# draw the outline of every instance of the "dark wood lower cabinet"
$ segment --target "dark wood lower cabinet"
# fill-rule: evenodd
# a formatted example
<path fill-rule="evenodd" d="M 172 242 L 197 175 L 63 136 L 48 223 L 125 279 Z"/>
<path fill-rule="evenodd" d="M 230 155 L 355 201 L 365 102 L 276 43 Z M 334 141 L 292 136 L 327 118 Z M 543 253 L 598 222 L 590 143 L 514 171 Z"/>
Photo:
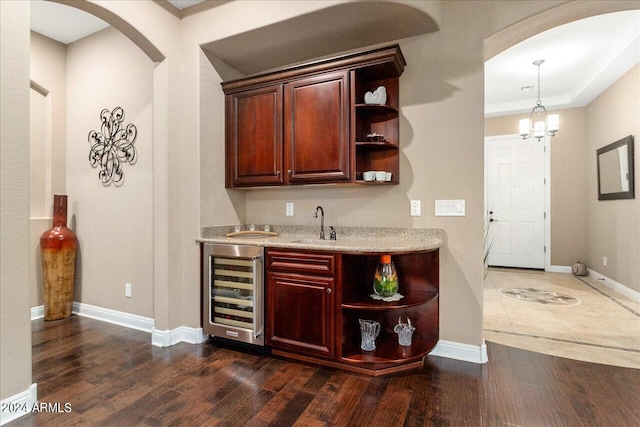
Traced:
<path fill-rule="evenodd" d="M 277 250 L 267 249 L 267 345 L 272 346 L 273 354 L 372 375 L 379 375 L 421 367 L 424 357 L 437 345 L 439 326 L 439 250 L 412 253 L 392 254 L 392 260 L 397 268 L 400 286 L 399 292 L 404 296 L 400 301 L 388 302 L 371 299 L 373 277 L 380 254 L 362 253 L 341 253 Z M 376 350 L 366 351 L 361 349 L 360 319 L 378 321 L 382 329 L 376 340 Z M 394 328 L 401 316 L 404 323 L 408 317 L 415 327 L 411 346 L 400 346 Z"/>
<path fill-rule="evenodd" d="M 324 357 L 333 357 L 334 353 L 333 313 L 333 291 L 334 279 L 329 277 L 318 277 L 293 274 L 281 274 L 275 273 L 269 275 L 268 284 L 269 295 L 268 299 L 270 308 L 268 317 L 270 325 L 268 337 L 268 341 L 273 347 L 296 351 L 306 354 Z"/>

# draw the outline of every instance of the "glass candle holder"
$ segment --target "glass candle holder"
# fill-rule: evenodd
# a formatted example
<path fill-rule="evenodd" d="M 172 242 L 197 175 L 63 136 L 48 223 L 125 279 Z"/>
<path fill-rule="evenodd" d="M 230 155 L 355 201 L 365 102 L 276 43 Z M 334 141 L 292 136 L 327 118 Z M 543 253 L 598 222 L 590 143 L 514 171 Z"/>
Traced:
<path fill-rule="evenodd" d="M 373 286 L 375 294 L 384 297 L 394 296 L 398 291 L 398 278 L 395 266 L 391 259 L 391 255 L 387 254 L 381 256 L 374 275 Z"/>

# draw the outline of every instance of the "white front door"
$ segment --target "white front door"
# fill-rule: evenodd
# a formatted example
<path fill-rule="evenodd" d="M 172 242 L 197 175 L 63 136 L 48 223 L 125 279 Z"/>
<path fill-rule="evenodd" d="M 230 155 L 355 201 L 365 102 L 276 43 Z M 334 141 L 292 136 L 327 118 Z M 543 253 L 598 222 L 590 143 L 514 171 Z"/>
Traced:
<path fill-rule="evenodd" d="M 487 177 L 486 191 L 488 236 L 486 240 L 489 249 L 487 265 L 494 266 L 545 269 L 545 163 L 544 140 L 540 141 L 534 138 L 523 141 L 521 137 L 515 136 L 487 137 L 485 142 Z"/>

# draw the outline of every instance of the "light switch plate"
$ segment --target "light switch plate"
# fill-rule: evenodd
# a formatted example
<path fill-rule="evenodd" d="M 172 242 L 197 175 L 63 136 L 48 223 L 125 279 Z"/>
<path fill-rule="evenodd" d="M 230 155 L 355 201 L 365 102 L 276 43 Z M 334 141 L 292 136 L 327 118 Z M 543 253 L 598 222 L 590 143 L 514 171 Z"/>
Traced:
<path fill-rule="evenodd" d="M 466 216 L 466 209 L 465 200 L 435 200 L 435 216 Z"/>
<path fill-rule="evenodd" d="M 286 216 L 294 216 L 294 203 L 289 202 L 287 203 L 286 204 Z"/>

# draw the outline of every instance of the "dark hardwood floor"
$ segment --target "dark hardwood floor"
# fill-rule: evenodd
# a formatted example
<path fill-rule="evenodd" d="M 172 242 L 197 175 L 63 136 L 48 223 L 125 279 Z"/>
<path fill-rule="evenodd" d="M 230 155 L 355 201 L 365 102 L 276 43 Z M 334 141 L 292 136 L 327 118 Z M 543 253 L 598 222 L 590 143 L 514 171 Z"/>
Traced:
<path fill-rule="evenodd" d="M 167 348 L 152 347 L 149 334 L 73 315 L 70 319 L 52 322 L 33 321 L 33 381 L 38 383 L 38 402 L 70 404 L 70 412 L 28 414 L 10 423 L 10 427 L 27 426 L 133 426 L 137 425 L 232 426 L 290 426 L 412 426 L 427 425 L 450 426 L 640 426 L 640 370 L 608 366 L 570 360 L 488 343 L 489 363 L 482 365 L 429 356 L 420 371 L 375 378 L 216 347 L 209 342 L 201 345 L 181 344 Z"/>

